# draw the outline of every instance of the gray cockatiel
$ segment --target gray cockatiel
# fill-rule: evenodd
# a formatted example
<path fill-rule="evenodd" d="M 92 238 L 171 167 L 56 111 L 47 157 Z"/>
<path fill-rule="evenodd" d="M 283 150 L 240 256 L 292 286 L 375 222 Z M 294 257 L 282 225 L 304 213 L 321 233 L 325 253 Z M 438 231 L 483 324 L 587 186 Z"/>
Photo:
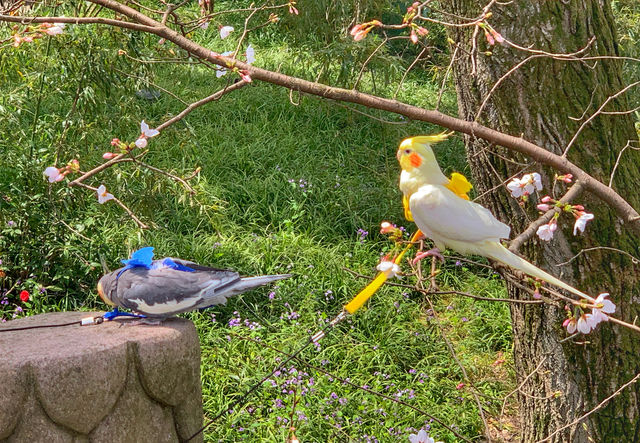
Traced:
<path fill-rule="evenodd" d="M 241 293 L 275 281 L 291 277 L 291 274 L 271 275 L 241 278 L 237 272 L 208 267 L 184 260 L 172 258 L 153 260 L 153 247 L 147 247 L 134 252 L 129 260 L 122 260 L 124 267 L 103 276 L 98 283 L 98 293 L 104 302 L 112 306 L 127 308 L 153 319 L 160 320 L 180 313 L 209 307 L 214 305 L 225 304 L 228 298 Z"/>

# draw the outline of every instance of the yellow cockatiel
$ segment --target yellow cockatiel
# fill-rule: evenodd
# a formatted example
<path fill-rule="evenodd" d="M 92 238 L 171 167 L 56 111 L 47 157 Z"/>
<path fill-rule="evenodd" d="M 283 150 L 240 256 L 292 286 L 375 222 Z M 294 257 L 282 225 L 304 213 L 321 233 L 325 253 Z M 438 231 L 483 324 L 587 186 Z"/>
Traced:
<path fill-rule="evenodd" d="M 480 255 L 505 264 L 524 273 L 569 291 L 583 298 L 593 300 L 589 296 L 565 283 L 509 251 L 500 243 L 500 239 L 509 239 L 510 227 L 496 219 L 488 209 L 468 199 L 466 194 L 472 187 L 462 175 L 454 174 L 450 180 L 442 173 L 430 145 L 443 140 L 450 134 L 414 137 L 403 140 L 397 152 L 397 157 L 402 169 L 399 186 L 403 194 L 403 201 L 407 218 L 414 221 L 425 236 L 433 240 L 438 249 L 443 250 L 448 247 L 460 253 Z"/>

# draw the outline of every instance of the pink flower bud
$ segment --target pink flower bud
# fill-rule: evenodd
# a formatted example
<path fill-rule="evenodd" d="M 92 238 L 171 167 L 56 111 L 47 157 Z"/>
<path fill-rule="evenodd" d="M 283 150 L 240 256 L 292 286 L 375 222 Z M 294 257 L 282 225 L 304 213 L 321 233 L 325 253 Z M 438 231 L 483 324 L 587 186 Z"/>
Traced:
<path fill-rule="evenodd" d="M 465 385 L 464 383 L 459 383 L 456 387 L 457 391 L 458 390 L 462 389 Z"/>
<path fill-rule="evenodd" d="M 551 207 L 547 204 L 538 204 L 537 207 L 538 210 L 545 212 L 549 210 L 550 208 Z"/>
<path fill-rule="evenodd" d="M 412 43 L 417 44 L 418 40 L 418 37 L 414 30 L 412 30 L 410 34 L 410 39 Z"/>
<path fill-rule="evenodd" d="M 485 29 L 484 31 L 486 39 L 489 45 L 493 45 L 495 44 L 495 40 L 493 36 Z"/>
<path fill-rule="evenodd" d="M 102 157 L 103 157 L 103 159 L 109 160 L 115 157 L 118 155 L 110 152 L 105 152 Z"/>
<path fill-rule="evenodd" d="M 501 34 L 496 31 L 492 28 L 490 28 L 490 32 L 493 37 L 498 43 L 502 43 L 504 42 L 504 38 L 501 35 Z"/>
<path fill-rule="evenodd" d="M 552 201 L 552 198 L 550 196 L 546 196 L 541 199 L 541 201 L 544 203 L 548 203 Z"/>
<path fill-rule="evenodd" d="M 247 82 L 251 82 L 252 80 L 252 79 L 248 71 L 246 70 L 239 70 L 238 72 L 241 77 L 243 81 Z"/>
<path fill-rule="evenodd" d="M 428 30 L 426 28 L 422 27 L 419 26 L 416 30 L 417 34 L 421 36 L 426 36 L 428 34 Z"/>
<path fill-rule="evenodd" d="M 539 291 L 536 289 L 533 294 L 533 298 L 538 300 L 539 299 L 543 298 L 542 297 Z"/>
<path fill-rule="evenodd" d="M 119 139 L 117 138 L 113 138 L 111 142 L 109 143 L 113 146 L 117 146 L 121 143 Z"/>
<path fill-rule="evenodd" d="M 584 206 L 580 205 L 573 205 L 573 209 L 579 211 L 584 211 Z M 582 215 L 581 213 L 580 215 Z"/>
<path fill-rule="evenodd" d="M 573 319 L 569 319 L 569 318 L 565 320 L 564 321 L 562 325 L 562 326 L 566 328 L 571 321 Z"/>

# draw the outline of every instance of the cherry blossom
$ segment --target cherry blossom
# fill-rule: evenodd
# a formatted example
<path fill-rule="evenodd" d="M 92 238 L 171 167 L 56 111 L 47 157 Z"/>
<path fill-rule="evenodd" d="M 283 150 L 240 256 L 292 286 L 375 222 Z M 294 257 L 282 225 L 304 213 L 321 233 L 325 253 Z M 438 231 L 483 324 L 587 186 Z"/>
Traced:
<path fill-rule="evenodd" d="M 502 43 L 504 42 L 504 40 L 503 36 L 494 29 L 493 28 L 489 26 L 489 31 L 495 42 Z"/>
<path fill-rule="evenodd" d="M 553 237 L 554 233 L 557 228 L 557 224 L 554 218 L 547 224 L 545 224 L 539 227 L 536 233 L 541 240 L 546 241 L 550 241 Z"/>
<path fill-rule="evenodd" d="M 150 129 L 147 123 L 143 120 L 140 125 L 141 129 L 141 133 L 140 137 L 136 140 L 135 145 L 139 148 L 144 149 L 147 145 L 147 138 L 152 138 L 159 134 L 159 131 L 155 129 Z"/>
<path fill-rule="evenodd" d="M 573 178 L 573 175 L 569 173 L 570 174 L 561 175 L 557 176 L 556 179 L 565 183 L 571 183 Z"/>
<path fill-rule="evenodd" d="M 401 272 L 399 265 L 391 261 L 385 259 L 376 266 L 377 270 L 386 274 L 388 278 L 399 277 L 399 273 Z"/>
<path fill-rule="evenodd" d="M 573 235 L 577 235 L 577 231 L 584 232 L 586 225 L 588 221 L 593 219 L 595 215 L 581 211 L 578 211 L 576 220 L 574 226 Z"/>
<path fill-rule="evenodd" d="M 514 198 L 525 197 L 533 193 L 537 190 L 538 191 L 542 190 L 542 185 L 540 173 L 534 172 L 535 173 L 526 174 L 521 178 L 515 177 L 506 185 Z"/>
<path fill-rule="evenodd" d="M 98 201 L 100 204 L 104 204 L 106 202 L 115 198 L 112 194 L 107 192 L 106 188 L 104 185 L 100 185 L 97 190 Z"/>
<path fill-rule="evenodd" d="M 545 203 L 541 203 L 536 206 L 538 210 L 544 212 L 548 211 L 551 207 L 550 205 Z"/>
<path fill-rule="evenodd" d="M 290 1 L 288 7 L 289 5 L 289 13 L 291 14 L 298 15 L 299 13 L 298 9 L 296 8 L 295 7 L 296 2 L 294 1 Z"/>
<path fill-rule="evenodd" d="M 227 74 L 227 69 L 225 68 L 218 67 L 216 71 L 216 77 L 219 78 Z M 227 57 L 232 55 L 233 53 L 233 51 L 228 51 L 223 53 L 220 55 Z"/>
<path fill-rule="evenodd" d="M 523 194 L 523 186 L 521 186 L 521 182 L 519 178 L 515 177 L 517 178 L 513 178 L 506 186 L 507 188 L 511 193 L 511 195 L 515 198 L 521 197 Z"/>
<path fill-rule="evenodd" d="M 577 329 L 577 323 L 575 319 L 573 318 L 569 318 L 571 319 L 566 319 L 563 323 L 563 327 L 565 327 L 566 328 L 568 333 L 571 334 L 575 333 Z"/>
<path fill-rule="evenodd" d="M 592 315 L 596 324 L 602 321 L 608 321 L 609 317 L 605 314 L 610 314 L 615 312 L 616 308 L 615 304 L 610 300 L 606 297 L 609 297 L 609 293 L 601 293 L 596 299 L 593 304 L 596 306 L 592 308 Z"/>
<path fill-rule="evenodd" d="M 420 36 L 425 36 L 428 34 L 428 30 L 426 28 L 419 26 L 416 29 L 416 33 Z"/>
<path fill-rule="evenodd" d="M 489 45 L 491 45 L 491 46 L 495 44 L 495 40 L 493 36 L 489 33 L 489 32 L 485 27 L 484 31 L 485 37 Z"/>
<path fill-rule="evenodd" d="M 63 180 L 64 178 L 64 174 L 62 174 L 60 169 L 53 167 L 47 167 L 44 172 L 44 175 L 48 177 L 49 184 L 50 183 L 59 182 Z"/>
<path fill-rule="evenodd" d="M 109 160 L 117 156 L 117 154 L 109 152 L 106 152 L 102 155 L 103 159 Z"/>
<path fill-rule="evenodd" d="M 432 437 L 431 438 L 428 434 L 424 429 L 422 429 L 417 433 L 419 434 L 410 434 L 408 438 L 410 443 L 440 443 L 435 441 Z"/>
<path fill-rule="evenodd" d="M 415 30 L 412 29 L 410 35 L 410 39 L 413 44 L 417 44 L 418 40 L 418 36 L 415 31 Z"/>
<path fill-rule="evenodd" d="M 42 26 L 45 27 L 44 32 L 48 35 L 53 36 L 59 35 L 63 33 L 65 27 L 65 23 L 55 23 L 52 25 L 46 23 Z M 46 28 L 45 25 L 49 25 L 50 26 L 46 26 Z"/>
<path fill-rule="evenodd" d="M 585 334 L 589 333 L 596 325 L 598 323 L 594 321 L 592 314 L 582 314 L 577 322 L 577 330 L 582 333 Z"/>
<path fill-rule="evenodd" d="M 253 64 L 255 61 L 255 49 L 250 45 L 249 45 L 246 50 L 246 63 L 249 64 Z"/>
<path fill-rule="evenodd" d="M 230 26 L 222 26 L 219 31 L 221 40 L 222 39 L 224 39 L 230 35 L 230 33 L 234 31 L 234 27 Z"/>
<path fill-rule="evenodd" d="M 249 71 L 245 70 L 239 70 L 238 73 L 241 77 L 243 81 L 247 82 L 251 82 L 252 81 Z"/>
<path fill-rule="evenodd" d="M 374 28 L 381 25 L 381 22 L 377 21 L 378 20 L 373 20 L 373 21 L 356 25 L 351 29 L 350 34 L 354 39 L 354 41 L 360 41 Z"/>

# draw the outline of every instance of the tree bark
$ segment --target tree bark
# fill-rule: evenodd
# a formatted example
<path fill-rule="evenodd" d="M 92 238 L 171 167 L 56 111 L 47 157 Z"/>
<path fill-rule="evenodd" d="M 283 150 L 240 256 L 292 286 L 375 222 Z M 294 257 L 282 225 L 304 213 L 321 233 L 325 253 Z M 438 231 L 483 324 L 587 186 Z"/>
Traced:
<path fill-rule="evenodd" d="M 591 334 L 563 342 L 567 335 L 560 325 L 566 316 L 563 303 L 556 306 L 513 304 L 511 309 L 514 338 L 514 358 L 519 385 L 544 360 L 539 370 L 524 383 L 519 398 L 522 439 L 526 443 L 540 440 L 585 414 L 640 371 L 640 338 L 637 333 L 610 323 L 602 324 Z M 612 59 L 584 62 L 559 60 L 542 57 L 530 60 L 503 81 L 492 94 L 478 120 L 482 124 L 515 136 L 520 136 L 561 155 L 579 127 L 611 96 L 624 88 L 621 62 Z M 573 218 L 562 214 L 555 237 L 549 244 L 535 239 L 526 243 L 519 251 L 535 263 L 593 296 L 608 291 L 617 307 L 616 315 L 631 323 L 640 313 L 640 268 L 622 253 L 599 249 L 583 253 L 568 264 L 563 264 L 582 249 L 603 246 L 616 247 L 638 256 L 639 240 L 624 229 L 618 217 L 586 193 L 577 201 L 596 215 L 582 236 L 572 236 Z M 572 53 L 584 48 L 592 37 L 597 38 L 585 53 L 589 55 L 618 55 L 612 10 L 607 0 L 531 1 L 522 0 L 493 6 L 489 23 L 506 38 L 520 45 L 555 53 Z M 554 181 L 554 172 L 506 150 L 466 136 L 466 148 L 480 201 L 518 234 L 537 216 L 533 201 L 523 210 L 501 184 L 512 175 L 535 171 L 542 173 L 546 194 L 552 189 L 563 192 L 564 185 Z M 491 51 L 492 55 L 477 54 L 476 64 L 469 55 L 474 28 L 451 28 L 450 37 L 465 50 L 453 66 L 461 118 L 474 120 L 483 101 L 495 83 L 508 71 L 531 54 L 505 45 L 489 46 L 481 29 L 476 40 L 480 52 Z M 629 140 L 637 140 L 630 115 L 599 115 L 584 128 L 568 153 L 569 159 L 606 184 L 619 154 Z M 596 413 L 555 435 L 550 441 L 640 441 L 640 382 L 627 388 Z M 622 156 L 612 186 L 636 208 L 640 207 L 637 189 L 640 183 L 639 152 L 628 149 Z M 463 17 L 477 17 L 487 1 L 447 0 L 448 11 Z M 630 109 L 623 94 L 608 105 L 606 111 Z M 508 291 L 512 297 L 522 299 L 531 296 L 508 283 Z"/>

